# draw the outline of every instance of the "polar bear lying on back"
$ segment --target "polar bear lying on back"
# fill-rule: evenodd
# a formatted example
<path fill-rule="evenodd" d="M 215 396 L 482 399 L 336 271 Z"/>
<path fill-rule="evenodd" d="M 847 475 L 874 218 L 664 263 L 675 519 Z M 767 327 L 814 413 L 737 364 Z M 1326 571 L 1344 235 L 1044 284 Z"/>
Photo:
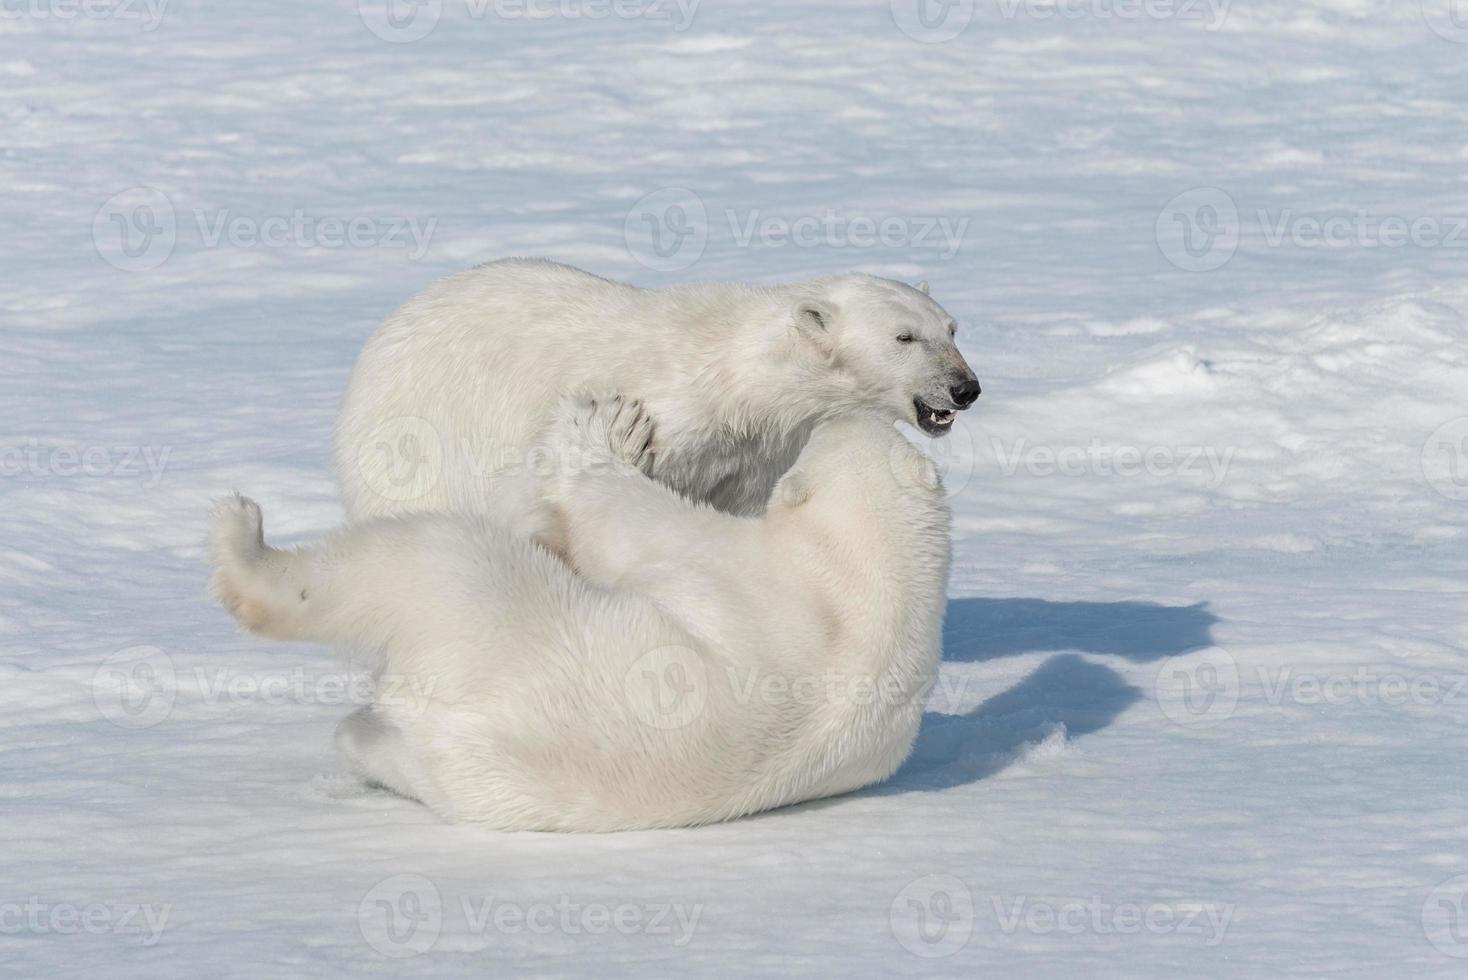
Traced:
<path fill-rule="evenodd" d="M 613 391 L 643 401 L 658 422 L 653 478 L 691 497 L 735 514 L 757 513 L 817 422 L 862 409 L 915 424 L 931 435 L 941 435 L 979 393 L 979 384 L 953 342 L 954 320 L 920 288 L 866 275 L 845 275 L 764 289 L 720 282 L 641 290 L 545 260 L 507 260 L 481 266 L 436 283 L 391 315 L 370 338 L 353 370 L 336 427 L 333 459 L 347 515 L 354 520 L 420 510 L 480 510 L 496 475 L 520 467 L 562 396 L 580 390 Z"/>
<path fill-rule="evenodd" d="M 694 825 L 851 790 L 889 776 L 909 753 L 938 663 L 949 553 L 948 510 L 934 467 L 885 420 L 859 415 L 820 424 L 758 518 L 736 517 L 686 500 L 635 469 L 650 431 L 639 405 L 575 402 L 561 409 L 556 439 L 595 463 L 547 476 L 540 502 L 562 526 L 571 568 L 518 531 L 476 514 L 418 514 L 357 524 L 291 553 L 264 545 L 259 508 L 238 496 L 219 505 L 213 523 L 214 594 L 247 628 L 279 639 L 308 640 L 377 653 L 382 678 L 374 705 L 351 714 L 338 731 L 338 744 L 359 775 L 424 802 L 447 818 L 502 829 L 592 831 Z"/>

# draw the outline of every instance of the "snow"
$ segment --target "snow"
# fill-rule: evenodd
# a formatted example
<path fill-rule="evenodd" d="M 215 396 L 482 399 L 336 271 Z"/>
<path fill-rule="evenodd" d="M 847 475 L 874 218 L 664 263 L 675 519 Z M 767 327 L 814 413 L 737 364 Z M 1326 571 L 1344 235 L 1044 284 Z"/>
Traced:
<path fill-rule="evenodd" d="M 5 181 L 0 486 L 0 969 L 8 975 L 195 976 L 785 974 L 1460 976 L 1468 955 L 1468 727 L 1468 549 L 1468 178 L 1468 31 L 1445 0 L 1123 3 L 960 2 L 920 20 L 914 3 L 429 2 L 393 20 L 379 0 L 314 4 L 27 0 L 0 10 L 0 173 Z M 278 539 L 303 540 L 341 519 L 328 466 L 329 427 L 354 354 L 377 320 L 436 276 L 513 253 L 545 255 L 645 285 L 707 277 L 775 281 L 854 268 L 933 284 L 986 391 L 936 453 L 953 494 L 956 544 L 943 673 L 912 760 L 888 785 L 708 829 L 595 837 L 496 835 L 441 824 L 419 805 L 357 787 L 335 765 L 329 735 L 363 689 L 326 651 L 244 638 L 203 594 L 202 528 L 209 498 L 236 487 L 263 501 Z"/>

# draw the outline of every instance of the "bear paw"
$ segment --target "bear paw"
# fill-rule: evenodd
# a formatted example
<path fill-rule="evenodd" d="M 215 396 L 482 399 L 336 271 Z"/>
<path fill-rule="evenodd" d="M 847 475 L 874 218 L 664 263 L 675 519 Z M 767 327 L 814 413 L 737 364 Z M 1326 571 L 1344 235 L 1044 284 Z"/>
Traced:
<path fill-rule="evenodd" d="M 261 510 L 254 500 L 234 494 L 215 503 L 211 518 L 210 547 L 213 569 L 210 585 L 214 597 L 246 628 L 256 630 L 264 620 L 264 607 L 252 598 L 253 569 L 265 551 Z"/>
<path fill-rule="evenodd" d="M 646 474 L 650 472 L 653 460 L 654 426 L 650 415 L 641 401 L 618 396 L 604 397 L 581 395 L 567 399 L 563 408 L 562 425 L 566 435 L 574 439 L 593 456 L 606 453 Z"/>
<path fill-rule="evenodd" d="M 212 512 L 210 542 L 212 559 L 216 568 L 248 564 L 264 551 L 262 512 L 258 503 L 237 493 L 217 501 Z"/>

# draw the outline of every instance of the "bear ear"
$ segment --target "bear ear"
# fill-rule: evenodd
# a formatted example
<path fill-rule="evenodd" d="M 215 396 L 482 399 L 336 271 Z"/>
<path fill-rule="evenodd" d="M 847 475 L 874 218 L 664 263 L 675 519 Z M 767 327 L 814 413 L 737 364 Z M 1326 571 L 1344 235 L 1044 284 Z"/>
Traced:
<path fill-rule="evenodd" d="M 915 289 L 925 295 L 929 295 L 929 284 L 925 279 L 915 284 Z"/>
<path fill-rule="evenodd" d="M 799 303 L 795 310 L 795 327 L 801 334 L 815 341 L 825 349 L 829 348 L 836 326 L 836 310 L 831 304 L 818 300 L 807 300 Z"/>
<path fill-rule="evenodd" d="M 784 506 L 792 509 L 798 507 L 810 499 L 813 489 L 810 480 L 803 472 L 791 471 L 785 474 L 776 486 L 774 493 L 775 500 Z"/>

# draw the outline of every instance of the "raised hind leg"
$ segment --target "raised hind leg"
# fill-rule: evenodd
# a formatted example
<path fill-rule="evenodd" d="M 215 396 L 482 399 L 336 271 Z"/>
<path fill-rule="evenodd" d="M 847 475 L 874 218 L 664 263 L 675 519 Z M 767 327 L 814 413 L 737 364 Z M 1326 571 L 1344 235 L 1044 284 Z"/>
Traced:
<path fill-rule="evenodd" d="M 312 586 L 312 548 L 288 551 L 271 547 L 264 542 L 262 512 L 252 499 L 236 494 L 217 502 L 211 518 L 210 547 L 213 569 L 211 592 L 242 626 L 251 631 L 280 640 L 318 640 L 317 616 L 306 608 Z"/>

